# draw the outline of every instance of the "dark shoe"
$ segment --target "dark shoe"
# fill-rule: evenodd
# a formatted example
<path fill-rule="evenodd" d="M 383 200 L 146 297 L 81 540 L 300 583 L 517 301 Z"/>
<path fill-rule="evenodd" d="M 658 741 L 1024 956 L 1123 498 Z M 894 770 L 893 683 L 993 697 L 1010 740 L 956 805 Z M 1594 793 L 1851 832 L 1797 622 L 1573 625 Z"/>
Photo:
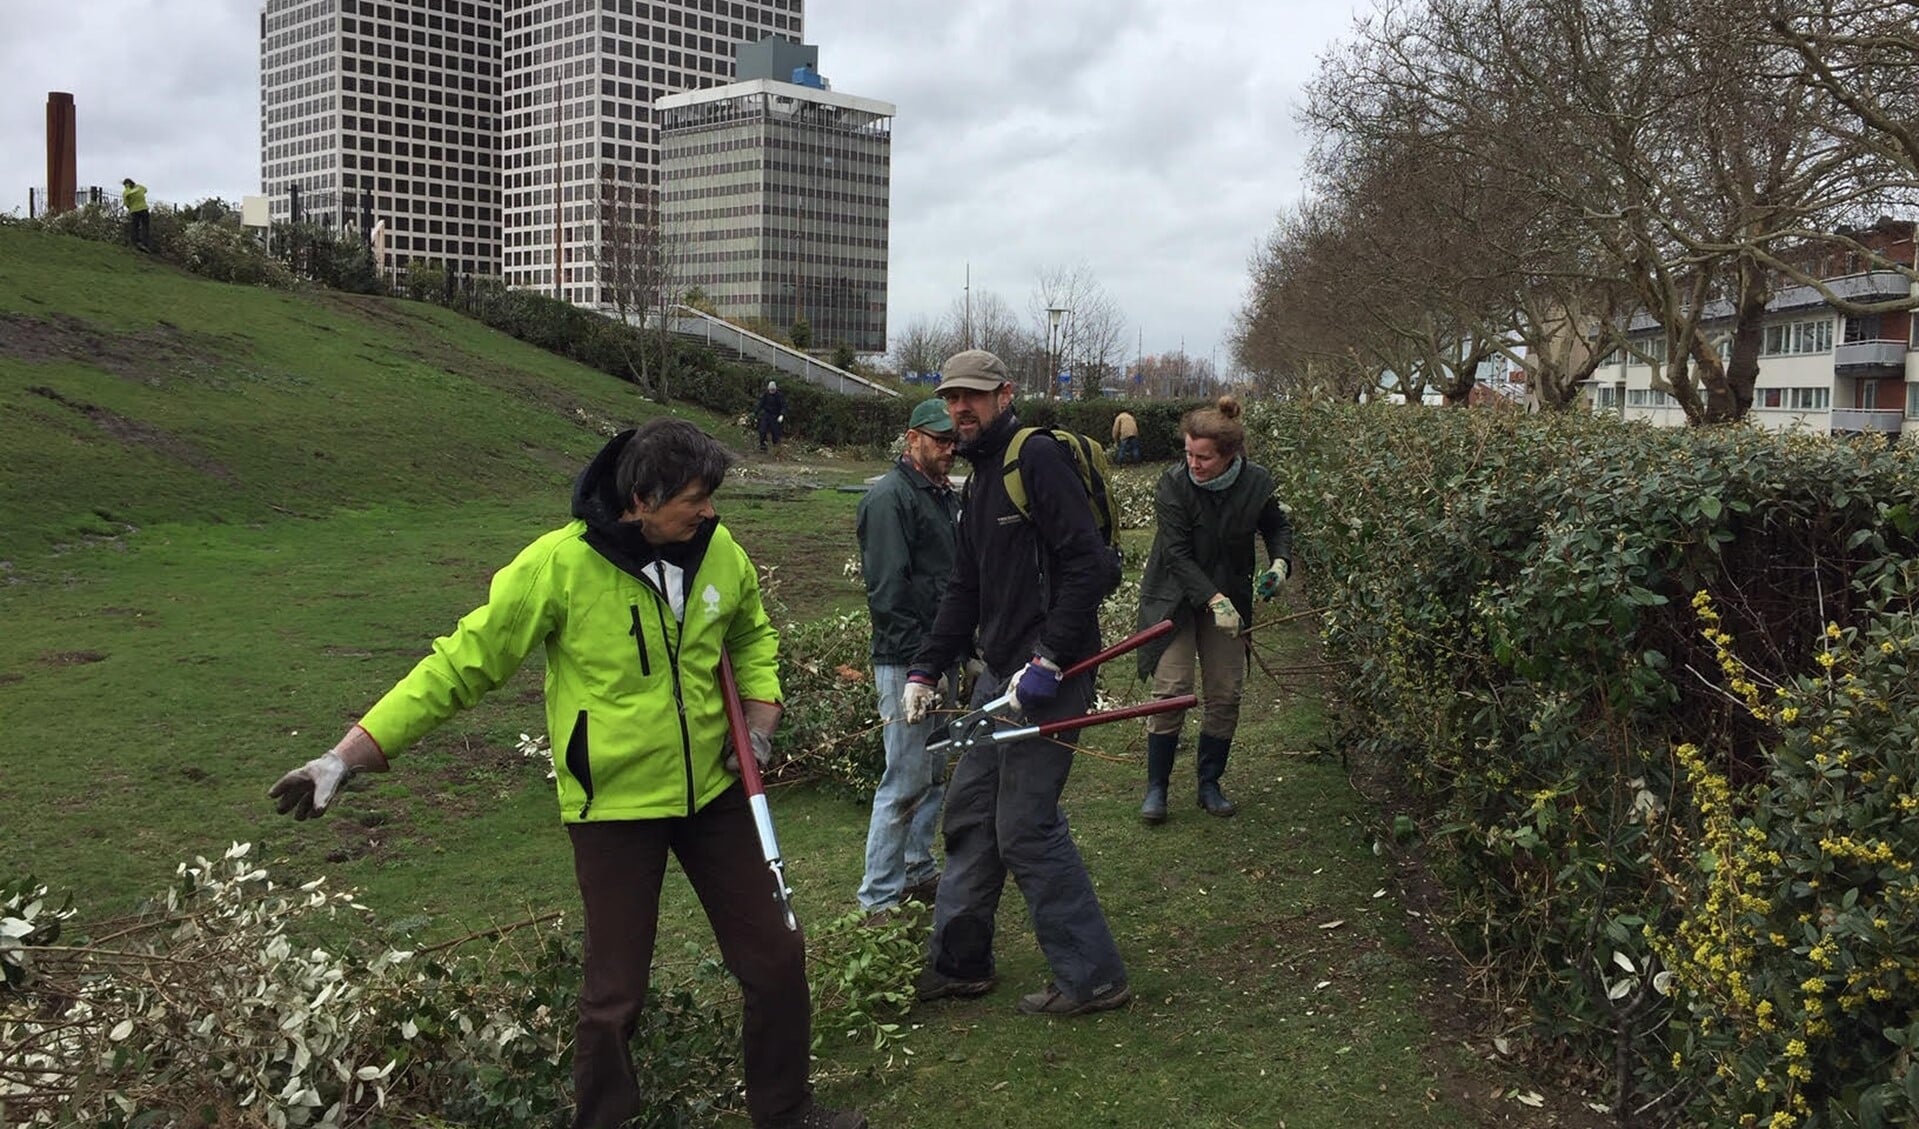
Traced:
<path fill-rule="evenodd" d="M 931 907 L 935 902 L 941 877 L 940 873 L 936 872 L 927 879 L 906 886 L 902 893 L 902 899 L 918 902 Z"/>
<path fill-rule="evenodd" d="M 1165 822 L 1168 816 L 1167 803 L 1167 786 L 1162 783 L 1149 783 L 1140 812 L 1142 820 L 1149 825 L 1157 825 Z"/>
<path fill-rule="evenodd" d="M 1072 1017 L 1119 1008 L 1130 1002 L 1133 996 L 1127 984 L 1106 985 L 1087 1000 L 1075 1001 L 1068 997 L 1055 985 L 1050 984 L 1042 991 L 1024 996 L 1019 1002 L 1018 1009 L 1021 1013 L 1062 1017 Z"/>
<path fill-rule="evenodd" d="M 1236 813 L 1236 807 L 1223 793 L 1219 784 L 1226 768 L 1231 742 L 1229 738 L 1220 738 L 1202 733 L 1196 741 L 1196 757 L 1198 773 L 1198 802 L 1200 807 L 1214 816 L 1229 817 Z"/>
<path fill-rule="evenodd" d="M 915 983 L 916 998 L 920 1002 L 929 1002 L 946 998 L 977 998 L 990 992 L 997 986 L 997 976 L 988 976 L 982 979 L 959 979 L 946 976 L 928 967 L 920 973 Z"/>
<path fill-rule="evenodd" d="M 868 1129 L 868 1121 L 862 1114 L 852 1110 L 838 1110 L 820 1106 L 809 1099 L 799 1110 L 768 1122 L 763 1129 Z"/>

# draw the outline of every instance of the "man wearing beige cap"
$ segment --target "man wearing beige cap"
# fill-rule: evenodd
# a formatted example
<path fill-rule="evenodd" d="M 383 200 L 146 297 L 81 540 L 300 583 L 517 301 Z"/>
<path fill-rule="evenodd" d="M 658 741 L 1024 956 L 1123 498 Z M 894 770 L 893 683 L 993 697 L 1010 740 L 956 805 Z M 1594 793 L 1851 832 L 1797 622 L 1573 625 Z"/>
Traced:
<path fill-rule="evenodd" d="M 1098 606 L 1116 579 L 1117 564 L 1103 544 L 1071 455 L 1047 433 L 1035 432 L 1021 447 L 1018 460 L 1032 516 L 1023 517 L 1006 492 L 1003 457 L 1020 424 L 1012 408 L 1013 389 L 1001 358 L 983 350 L 966 350 L 946 360 L 937 389 L 959 437 L 958 451 L 973 467 L 962 502 L 955 564 L 930 632 L 912 659 L 901 703 L 909 724 L 926 716 L 937 697 L 937 677 L 976 646 L 986 666 L 972 693 L 976 707 L 1012 689 L 1015 708 L 1036 724 L 1085 715 L 1094 699 L 1090 673 L 1061 681 L 1060 670 L 1099 651 Z M 944 824 L 946 864 L 938 889 L 927 964 L 915 987 L 921 1000 L 985 995 L 997 985 L 993 947 L 995 914 L 1007 875 L 1018 883 L 1052 974 L 1050 984 L 1018 1001 L 1021 1012 L 1066 1017 L 1119 1008 L 1132 998 L 1123 962 L 1059 803 L 1073 760 L 1074 731 L 1051 737 L 973 746 L 962 754 L 947 786 Z"/>
<path fill-rule="evenodd" d="M 856 897 L 868 915 L 887 913 L 909 899 L 932 905 L 940 875 L 931 850 L 939 823 L 945 776 L 943 755 L 926 751 L 934 722 L 924 717 L 908 723 L 900 701 L 910 663 L 930 627 L 953 564 L 959 501 L 948 477 L 954 460 L 955 430 L 941 400 L 929 397 L 912 409 L 904 435 L 904 451 L 894 467 L 860 500 L 856 526 L 872 628 L 871 656 L 883 730 L 884 772 L 875 792 L 866 845 L 865 873 Z"/>

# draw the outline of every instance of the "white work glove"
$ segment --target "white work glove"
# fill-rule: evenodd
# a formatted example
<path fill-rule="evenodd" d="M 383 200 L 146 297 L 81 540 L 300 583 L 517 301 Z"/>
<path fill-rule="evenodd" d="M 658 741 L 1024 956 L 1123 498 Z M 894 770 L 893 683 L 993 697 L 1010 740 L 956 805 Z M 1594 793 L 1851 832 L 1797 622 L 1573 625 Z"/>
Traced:
<path fill-rule="evenodd" d="M 323 816 L 340 788 L 353 773 L 339 753 L 330 751 L 283 776 L 270 788 L 269 796 L 277 801 L 278 814 L 292 814 L 298 821 Z"/>
<path fill-rule="evenodd" d="M 778 416 L 776 422 L 783 424 L 784 420 L 784 414 Z"/>
<path fill-rule="evenodd" d="M 1208 602 L 1216 628 L 1235 635 L 1241 630 L 1242 623 L 1239 613 L 1229 598 L 1222 594 L 1215 593 Z"/>
<path fill-rule="evenodd" d="M 759 767 L 764 771 L 770 764 L 772 753 L 772 735 L 749 727 L 748 734 L 754 757 Z M 740 763 L 730 735 L 724 741 L 723 767 L 727 771 L 737 775 L 740 771 Z"/>
<path fill-rule="evenodd" d="M 939 692 L 936 681 L 921 672 L 910 673 L 900 699 L 905 722 L 910 725 L 917 724 L 925 719 L 939 699 Z"/>
<path fill-rule="evenodd" d="M 1011 709 L 1023 712 L 1028 706 L 1052 700 L 1058 694 L 1061 668 L 1049 659 L 1036 655 L 1014 680 L 1007 692 Z"/>
<path fill-rule="evenodd" d="M 1271 600 L 1277 593 L 1279 588 L 1289 577 L 1290 570 L 1285 558 L 1275 558 L 1266 570 L 1259 574 L 1255 582 L 1255 593 L 1261 600 Z"/>

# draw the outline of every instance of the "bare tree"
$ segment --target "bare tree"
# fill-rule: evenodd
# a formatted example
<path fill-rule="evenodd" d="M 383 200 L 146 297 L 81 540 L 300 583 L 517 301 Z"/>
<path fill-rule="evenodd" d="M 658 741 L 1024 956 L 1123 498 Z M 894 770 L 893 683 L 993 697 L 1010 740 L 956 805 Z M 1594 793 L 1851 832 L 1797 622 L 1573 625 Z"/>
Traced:
<path fill-rule="evenodd" d="M 1043 344 L 1029 333 L 1010 304 L 996 292 L 974 288 L 971 295 L 970 306 L 973 347 L 989 351 L 1000 357 L 1007 365 L 1016 385 L 1029 393 L 1038 384 L 1043 363 Z M 950 307 L 941 327 L 953 343 L 956 352 L 965 338 L 967 302 L 957 298 Z"/>
<path fill-rule="evenodd" d="M 956 339 L 946 327 L 933 323 L 924 316 L 916 316 L 910 321 L 893 346 L 893 361 L 900 374 L 936 372 L 945 359 L 961 349 Z"/>
<path fill-rule="evenodd" d="M 1036 336 L 1048 338 L 1052 322 L 1051 309 L 1064 309 L 1055 348 L 1061 368 L 1074 374 L 1079 398 L 1093 398 L 1116 371 L 1122 358 L 1128 322 L 1118 305 L 1106 292 L 1086 263 L 1068 267 L 1049 267 L 1040 272 L 1030 299 L 1028 312 Z M 1058 375 L 1049 373 L 1056 384 Z"/>
<path fill-rule="evenodd" d="M 618 335 L 629 370 L 648 398 L 663 404 L 669 400 L 673 355 L 671 320 L 678 300 L 679 262 L 675 246 L 665 237 L 656 189 L 617 177 L 615 166 L 604 166 L 600 183 L 598 269 L 602 291 L 622 322 L 636 327 L 638 346 L 629 348 L 627 335 Z"/>

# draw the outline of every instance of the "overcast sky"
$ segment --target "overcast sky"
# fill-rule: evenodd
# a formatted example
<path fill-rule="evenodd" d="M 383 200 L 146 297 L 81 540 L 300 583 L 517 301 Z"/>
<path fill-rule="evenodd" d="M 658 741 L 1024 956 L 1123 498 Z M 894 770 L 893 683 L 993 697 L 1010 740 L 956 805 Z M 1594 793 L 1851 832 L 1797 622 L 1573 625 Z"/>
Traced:
<path fill-rule="evenodd" d="M 1227 364 L 1226 337 L 1245 285 L 1247 257 L 1281 205 L 1297 200 L 1303 147 L 1293 114 L 1318 57 L 1366 5 L 1349 0 L 806 0 L 806 40 L 820 48 L 822 71 L 838 91 L 895 103 L 889 328 L 896 334 L 917 314 L 938 318 L 961 293 L 969 262 L 974 291 L 991 290 L 1025 313 L 1040 270 L 1085 264 L 1130 318 L 1148 354 L 1179 349 Z M 62 89 L 77 98 L 80 185 L 114 185 L 132 175 L 164 202 L 258 193 L 258 0 L 93 0 L 61 7 L 59 17 L 23 18 L 27 0 L 0 0 L 0 7 L 22 7 L 0 36 L 0 211 L 25 211 L 28 186 L 43 184 L 45 94 Z"/>

